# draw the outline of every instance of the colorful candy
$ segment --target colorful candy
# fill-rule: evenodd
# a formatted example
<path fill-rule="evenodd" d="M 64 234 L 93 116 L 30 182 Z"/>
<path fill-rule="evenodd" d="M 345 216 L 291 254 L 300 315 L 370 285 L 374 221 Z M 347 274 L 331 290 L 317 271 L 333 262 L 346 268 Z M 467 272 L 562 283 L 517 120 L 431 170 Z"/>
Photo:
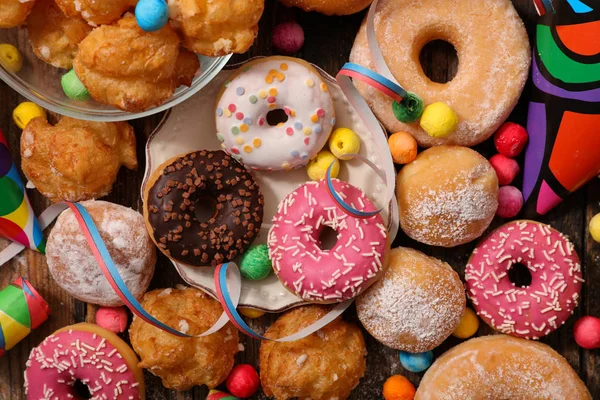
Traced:
<path fill-rule="evenodd" d="M 474 335 L 477 331 L 479 326 L 479 320 L 475 312 L 471 308 L 466 308 L 462 318 L 458 326 L 452 334 L 455 337 L 461 339 L 465 339 L 469 338 Z"/>
<path fill-rule="evenodd" d="M 167 24 L 169 16 L 169 12 L 167 4 L 165 0 L 140 0 L 135 9 L 135 14 L 137 22 L 141 29 L 148 32 L 151 32 L 159 30 Z"/>
<path fill-rule="evenodd" d="M 272 272 L 272 264 L 268 254 L 268 246 L 264 244 L 251 246 L 242 257 L 240 264 L 240 271 L 243 277 L 250 280 L 261 280 L 266 278 Z"/>
<path fill-rule="evenodd" d="M 517 157 L 522 152 L 526 145 L 529 137 L 527 132 L 524 127 L 523 127 L 518 124 L 510 122 L 505 122 L 494 135 L 494 140 L 495 146 L 499 153 L 507 157 L 512 158 Z"/>
<path fill-rule="evenodd" d="M 600 243 L 600 213 L 598 213 L 590 220 L 589 227 L 589 231 L 594 241 Z"/>
<path fill-rule="evenodd" d="M 125 331 L 128 321 L 128 315 L 125 307 L 100 307 L 96 312 L 95 318 L 96 324 L 103 328 L 115 333 L 121 333 Z"/>
<path fill-rule="evenodd" d="M 304 43 L 304 32 L 302 27 L 297 23 L 293 21 L 281 23 L 274 27 L 272 34 L 272 44 L 277 50 L 284 54 L 293 54 L 299 51 L 302 47 Z"/>
<path fill-rule="evenodd" d="M 75 72 L 72 68 L 68 73 L 62 76 L 61 81 L 61 85 L 66 96 L 72 100 L 85 101 L 91 97 L 87 89 L 79 79 Z"/>
<path fill-rule="evenodd" d="M 39 117 L 47 117 L 45 110 L 41 107 L 34 103 L 30 102 L 22 102 L 14 109 L 13 114 L 13 119 L 16 124 L 20 129 L 24 129 L 27 124 L 34 118 Z"/>
<path fill-rule="evenodd" d="M 259 377 L 255 369 L 250 364 L 241 364 L 235 366 L 232 370 L 226 381 L 226 387 L 230 393 L 237 397 L 243 398 L 247 398 L 253 395 L 258 389 L 260 385 Z"/>
<path fill-rule="evenodd" d="M 211 389 L 206 400 L 239 400 L 238 398 L 227 393 L 217 390 L 212 390 Z"/>
<path fill-rule="evenodd" d="M 45 240 L 38 222 L 29 201 L 23 184 L 21 178 L 13 161 L 5 139 L 0 130 L 0 192 L 2 196 L 0 203 L 0 237 L 4 237 L 12 241 L 17 242 L 25 246 L 43 253 L 45 250 Z"/>
<path fill-rule="evenodd" d="M 401 102 L 393 101 L 392 106 L 392 110 L 396 118 L 401 122 L 409 124 L 414 122 L 418 120 L 422 115 L 424 111 L 424 104 L 422 100 L 416 94 L 408 92 L 404 97 Z"/>
<path fill-rule="evenodd" d="M 427 132 L 431 137 L 438 138 L 444 138 L 454 132 L 458 124 L 458 117 L 454 111 L 446 104 L 442 102 L 437 102 L 426 107 L 421 117 L 420 124 L 423 130 Z"/>
<path fill-rule="evenodd" d="M 23 65 L 23 59 L 21 54 L 18 49 L 14 46 L 10 44 L 0 44 L 0 64 L 6 69 L 10 72 L 14 73 L 18 73 L 21 69 Z"/>
<path fill-rule="evenodd" d="M 501 154 L 496 154 L 489 160 L 496 173 L 498 177 L 498 181 L 501 186 L 510 184 L 518 174 L 520 171 L 519 165 L 516 160 L 507 157 Z"/>
<path fill-rule="evenodd" d="M 358 154 L 360 150 L 360 138 L 355 132 L 347 128 L 336 128 L 329 137 L 328 145 L 331 152 L 335 157 L 343 159 L 347 154 Z"/>
<path fill-rule="evenodd" d="M 393 160 L 396 164 L 407 164 L 413 161 L 417 155 L 417 143 L 412 135 L 406 132 L 396 132 L 388 138 L 388 143 Z"/>
<path fill-rule="evenodd" d="M 584 316 L 575 323 L 573 330 L 575 340 L 578 345 L 586 349 L 593 349 L 600 348 L 600 319 L 592 316 Z"/>
<path fill-rule="evenodd" d="M 414 385 L 405 377 L 401 375 L 394 375 L 387 379 L 383 386 L 383 396 L 385 400 L 413 400 L 416 392 Z"/>
<path fill-rule="evenodd" d="M 19 278 L 0 292 L 0 357 L 28 335 L 32 330 L 37 328 L 47 319 L 50 312 L 49 306 L 33 287 L 27 279 L 23 278 Z"/>
<path fill-rule="evenodd" d="M 504 186 L 500 188 L 498 194 L 498 208 L 496 212 L 496 215 L 501 218 L 513 218 L 518 215 L 522 208 L 523 204 L 523 196 L 520 190 L 513 186 Z"/>
<path fill-rule="evenodd" d="M 240 308 L 239 311 L 241 314 L 249 318 L 254 319 L 258 318 L 266 314 L 265 313 L 264 311 L 258 310 L 250 308 Z"/>
<path fill-rule="evenodd" d="M 429 351 L 421 353 L 411 353 L 400 351 L 399 354 L 400 361 L 403 367 L 409 371 L 417 373 L 422 372 L 428 369 L 431 365 L 433 361 L 433 352 Z"/>
<path fill-rule="evenodd" d="M 306 170 L 308 175 L 311 180 L 316 181 L 323 180 L 326 176 L 327 170 L 332 163 L 333 163 L 331 171 L 331 177 L 336 178 L 339 173 L 340 165 L 339 161 L 330 151 L 326 150 L 321 150 L 306 166 Z"/>

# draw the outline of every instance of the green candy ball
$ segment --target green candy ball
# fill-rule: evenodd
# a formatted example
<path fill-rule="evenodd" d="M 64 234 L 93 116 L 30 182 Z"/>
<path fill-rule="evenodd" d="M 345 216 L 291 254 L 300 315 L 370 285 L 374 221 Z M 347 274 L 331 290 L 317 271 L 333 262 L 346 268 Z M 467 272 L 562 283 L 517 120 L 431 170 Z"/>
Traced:
<path fill-rule="evenodd" d="M 62 76 L 61 83 L 63 90 L 67 97 L 74 100 L 83 101 L 90 99 L 90 94 L 82 83 L 77 76 L 73 68 L 66 74 Z"/>
<path fill-rule="evenodd" d="M 393 111 L 394 115 L 400 122 L 407 123 L 412 123 L 416 121 L 420 118 L 423 113 L 424 109 L 424 104 L 422 100 L 414 93 L 408 92 L 401 102 L 393 101 L 392 106 Z"/>
<path fill-rule="evenodd" d="M 267 245 L 261 244 L 261 245 L 252 246 L 248 250 L 242 257 L 240 264 L 240 271 L 243 277 L 250 280 L 261 280 L 266 278 L 271 272 L 272 268 L 272 264 L 269 258 Z"/>

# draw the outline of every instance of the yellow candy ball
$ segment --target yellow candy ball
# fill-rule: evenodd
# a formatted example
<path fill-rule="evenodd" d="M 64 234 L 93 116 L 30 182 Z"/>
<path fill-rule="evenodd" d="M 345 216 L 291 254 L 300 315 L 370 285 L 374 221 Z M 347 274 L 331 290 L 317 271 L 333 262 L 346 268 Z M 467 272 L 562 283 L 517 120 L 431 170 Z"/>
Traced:
<path fill-rule="evenodd" d="M 34 118 L 39 117 L 47 118 L 46 112 L 43 108 L 34 103 L 30 102 L 23 102 L 16 107 L 13 112 L 13 119 L 14 121 L 20 129 L 24 129 L 29 122 Z"/>
<path fill-rule="evenodd" d="M 21 69 L 23 65 L 23 59 L 21 54 L 18 49 L 14 46 L 10 44 L 0 44 L 0 63 L 9 71 L 13 73 L 18 73 Z"/>
<path fill-rule="evenodd" d="M 455 131 L 458 123 L 458 117 L 454 111 L 447 105 L 441 102 L 437 102 L 426 107 L 421 117 L 420 126 L 431 136 L 435 138 L 443 138 Z"/>
<path fill-rule="evenodd" d="M 241 314 L 249 318 L 253 319 L 258 318 L 264 315 L 266 313 L 264 312 L 259 310 L 248 308 L 240 308 L 239 311 Z"/>
<path fill-rule="evenodd" d="M 452 334 L 455 337 L 461 339 L 466 339 L 472 336 L 477 332 L 479 325 L 479 321 L 477 316 L 475 312 L 470 308 L 466 308 L 462 318 L 458 326 Z"/>
<path fill-rule="evenodd" d="M 338 128 L 330 135 L 328 143 L 330 151 L 335 157 L 342 158 L 349 154 L 357 154 L 360 150 L 360 138 L 355 132 L 347 128 Z"/>
<path fill-rule="evenodd" d="M 589 230 L 592 237 L 595 241 L 600 243 L 600 213 L 597 213 L 591 220 L 589 226 Z"/>
<path fill-rule="evenodd" d="M 331 174 L 332 178 L 336 178 L 339 173 L 340 165 L 339 161 L 330 151 L 326 150 L 321 150 L 306 166 L 306 168 L 309 178 L 314 181 L 317 181 L 325 178 L 327 170 L 332 163 L 334 163 L 332 167 Z"/>

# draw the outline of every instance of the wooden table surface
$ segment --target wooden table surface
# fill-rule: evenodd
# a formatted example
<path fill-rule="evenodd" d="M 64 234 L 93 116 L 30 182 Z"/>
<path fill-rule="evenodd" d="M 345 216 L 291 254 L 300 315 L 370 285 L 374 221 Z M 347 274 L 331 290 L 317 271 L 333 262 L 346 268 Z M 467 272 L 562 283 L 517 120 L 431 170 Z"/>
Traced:
<path fill-rule="evenodd" d="M 587 224 L 591 217 L 600 210 L 600 182 L 596 179 L 589 185 L 573 195 L 541 220 L 552 225 L 570 237 L 582 258 L 585 281 L 580 304 L 575 313 L 562 328 L 541 340 L 563 354 L 587 385 L 594 398 L 600 399 L 600 350 L 587 351 L 578 347 L 573 340 L 573 323 L 582 315 L 600 315 L 600 271 L 597 266 L 600 255 L 600 246 L 593 241 L 587 232 Z M 32 251 L 27 251 L 0 269 L 0 289 L 21 276 L 27 276 L 50 305 L 53 313 L 48 320 L 0 360 L 0 399 L 23 399 L 23 373 L 30 350 L 55 330 L 66 325 L 84 321 L 94 322 L 94 307 L 75 300 L 55 284 L 50 276 L 43 256 Z M 276 54 L 271 45 L 270 34 L 274 25 L 282 21 L 295 19 L 304 27 L 306 39 L 305 44 L 297 56 L 320 66 L 334 75 L 347 59 L 356 33 L 365 13 L 344 17 L 328 17 L 314 13 L 305 13 L 295 9 L 288 9 L 273 0 L 267 0 L 266 8 L 260 24 L 259 38 L 247 54 L 236 56 L 232 61 L 242 61 L 252 56 Z M 400 364 L 397 351 L 384 347 L 365 332 L 368 354 L 367 361 L 368 369 L 358 388 L 354 390 L 351 399 L 381 399 L 381 387 L 386 378 L 393 374 L 404 374 L 417 386 L 422 375 L 406 372 Z M 5 133 L 16 163 L 20 166 L 19 139 L 21 132 L 11 120 L 12 109 L 24 99 L 5 84 L 0 82 L 0 129 Z M 136 173 L 122 168 L 112 192 L 105 200 L 142 210 L 139 189 L 144 170 L 142 166 Z M 449 250 L 424 246 L 410 240 L 400 232 L 395 244 L 413 247 L 447 262 L 464 277 L 464 269 L 474 243 Z M 448 55 L 443 46 L 436 46 L 422 54 L 422 64 L 435 80 L 443 80 L 448 72 L 456 69 L 456 59 Z M 148 399 L 204 399 L 207 392 L 206 387 L 197 387 L 190 391 L 178 393 L 162 387 L 160 380 L 149 373 L 145 373 Z M 183 282 L 167 259 L 160 255 L 151 288 L 171 287 Z M 140 166 L 144 165 L 144 141 L 157 124 L 162 115 L 131 121 L 137 133 L 138 158 Z M 245 351 L 238 354 L 236 360 L 257 366 L 259 342 L 240 335 Z M 512 0 L 531 31 L 536 16 L 532 0 Z M 528 88 L 510 120 L 525 123 Z M 37 191 L 29 190 L 29 196 L 35 210 L 39 213 L 49 204 Z M 275 315 L 267 315 L 251 323 L 253 328 L 262 331 L 274 320 Z M 433 351 L 436 356 L 460 342 L 452 336 L 441 346 Z M 477 147 L 487 157 L 493 154 L 490 143 Z M 353 307 L 345 315 L 346 319 L 358 323 Z M 478 335 L 491 334 L 492 330 L 482 323 Z M 266 399 L 264 395 L 258 394 L 253 399 Z M 0 249 L 8 243 L 0 239 Z M 493 227 L 498 226 L 500 221 L 494 221 Z M 127 333 L 120 335 L 127 341 Z"/>

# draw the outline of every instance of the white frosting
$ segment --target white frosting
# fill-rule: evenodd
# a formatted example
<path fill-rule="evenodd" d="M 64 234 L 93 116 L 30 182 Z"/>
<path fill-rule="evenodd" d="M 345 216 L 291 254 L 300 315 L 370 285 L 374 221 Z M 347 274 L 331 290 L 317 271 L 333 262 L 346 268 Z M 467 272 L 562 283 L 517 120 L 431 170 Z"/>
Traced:
<path fill-rule="evenodd" d="M 216 115 L 217 136 L 226 152 L 250 168 L 257 170 L 287 170 L 304 165 L 324 146 L 335 123 L 335 115 L 333 103 L 327 86 L 317 71 L 291 58 L 276 57 L 257 60 L 246 65 L 229 81 L 217 104 Z M 267 121 L 267 115 L 271 110 L 284 110 L 288 121 L 272 126 Z"/>

